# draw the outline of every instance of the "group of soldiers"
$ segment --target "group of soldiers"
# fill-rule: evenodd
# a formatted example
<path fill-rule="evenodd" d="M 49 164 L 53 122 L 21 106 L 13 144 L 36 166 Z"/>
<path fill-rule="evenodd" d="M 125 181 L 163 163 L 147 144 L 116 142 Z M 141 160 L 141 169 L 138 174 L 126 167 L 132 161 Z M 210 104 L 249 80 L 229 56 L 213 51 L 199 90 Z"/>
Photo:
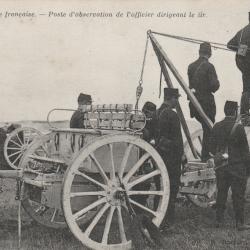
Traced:
<path fill-rule="evenodd" d="M 238 230 L 249 230 L 250 226 L 245 223 L 244 216 L 244 210 L 245 194 L 248 176 L 250 175 L 250 159 L 248 142 L 243 125 L 239 124 L 237 120 L 238 104 L 233 101 L 226 101 L 224 108 L 225 118 L 221 121 L 215 124 L 211 130 L 191 102 L 189 103 L 190 111 L 190 116 L 195 118 L 201 124 L 203 131 L 201 161 L 206 162 L 219 153 L 227 158 L 227 163 L 222 167 L 217 168 L 216 173 L 217 184 L 216 215 L 216 227 L 221 227 L 223 223 L 228 191 L 231 186 L 236 225 Z M 164 161 L 168 171 L 170 179 L 170 195 L 169 206 L 163 224 L 170 223 L 174 221 L 175 202 L 179 188 L 182 161 L 185 157 L 183 153 L 183 143 L 179 118 L 174 109 L 178 101 L 179 96 L 178 89 L 174 89 L 164 88 L 164 102 L 158 110 L 152 102 L 146 102 L 143 108 L 144 113 L 147 115 L 151 111 L 151 123 L 146 126 L 144 133 L 144 138 L 149 141 L 154 136 L 156 148 Z M 220 85 L 215 68 L 209 61 L 212 54 L 211 45 L 207 42 L 200 44 L 199 54 L 199 58 L 188 66 L 188 71 L 189 87 L 197 99 L 207 117 L 214 123 L 216 114 L 216 106 L 213 94 L 219 89 Z M 236 52 L 236 64 L 242 73 L 243 87 L 240 112 L 242 119 L 249 115 L 250 85 L 250 11 L 249 13 L 249 24 L 238 32 L 228 43 L 227 47 Z M 146 114 L 144 110 L 149 110 Z"/>
<path fill-rule="evenodd" d="M 250 173 L 250 158 L 248 142 L 245 131 L 243 126 L 237 122 L 237 112 L 238 106 L 237 102 L 231 101 L 226 101 L 224 108 L 225 118 L 221 121 L 215 124 L 211 130 L 190 101 L 189 105 L 190 109 L 190 116 L 195 118 L 201 125 L 203 129 L 203 136 L 201 158 L 201 162 L 206 162 L 219 152 L 228 159 L 227 164 L 216 170 L 217 185 L 216 214 L 216 227 L 221 227 L 223 223 L 224 212 L 229 188 L 231 187 L 236 226 L 238 230 L 245 230 L 250 229 L 250 226 L 245 223 L 244 216 L 244 197 L 247 183 L 247 179 Z M 168 225 L 174 223 L 175 213 L 175 204 L 180 185 L 181 167 L 182 163 L 185 158 L 183 146 L 183 141 L 180 121 L 177 114 L 174 110 L 180 97 L 178 89 L 170 88 L 164 88 L 164 102 L 158 110 L 153 102 L 146 102 L 142 110 L 148 119 L 149 118 L 143 132 L 143 139 L 149 142 L 153 140 L 155 148 L 161 156 L 168 170 L 170 181 L 170 198 L 166 216 L 163 221 L 162 226 Z M 200 44 L 199 54 L 199 58 L 188 66 L 188 71 L 189 87 L 199 102 L 206 116 L 214 123 L 216 114 L 216 106 L 213 94 L 219 89 L 220 85 L 215 68 L 209 61 L 212 54 L 211 45 L 207 42 Z M 250 83 L 250 11 L 249 13 L 249 24 L 238 32 L 228 43 L 227 47 L 236 52 L 236 64 L 242 73 L 243 85 L 243 90 L 241 100 L 241 116 L 249 115 Z M 82 112 L 76 111 L 71 118 L 70 125 L 71 128 L 83 128 L 83 123 L 79 122 L 82 118 Z M 86 104 L 90 105 L 92 102 L 91 96 L 81 93 L 78 98 L 78 104 L 82 105 Z"/>

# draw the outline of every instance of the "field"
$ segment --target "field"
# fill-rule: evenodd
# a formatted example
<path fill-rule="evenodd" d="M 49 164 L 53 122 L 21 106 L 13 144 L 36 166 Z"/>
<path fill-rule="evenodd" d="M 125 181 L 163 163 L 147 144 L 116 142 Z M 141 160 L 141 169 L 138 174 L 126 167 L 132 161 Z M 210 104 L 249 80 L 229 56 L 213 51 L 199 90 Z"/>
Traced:
<path fill-rule="evenodd" d="M 224 227 L 219 229 L 214 227 L 214 212 L 211 208 L 207 209 L 203 209 L 195 207 L 191 204 L 181 202 L 177 204 L 177 215 L 176 224 L 163 234 L 167 241 L 166 249 L 176 250 L 187 249 L 208 250 L 212 249 L 217 250 L 231 250 L 229 249 L 245 250 L 250 249 L 250 232 L 237 232 L 234 228 L 232 204 L 229 200 L 226 216 L 226 222 Z M 74 237 L 68 229 L 59 230 L 49 229 L 34 223 L 22 210 L 22 221 L 23 225 L 22 232 L 22 245 L 21 249 L 26 250 L 70 250 L 87 249 L 80 244 Z M 15 200 L 15 181 L 3 180 L 3 191 L 0 195 L 0 202 L 1 206 L 0 217 L 0 249 L 18 249 L 17 226 L 17 203 Z M 246 214 L 246 219 L 250 217 L 250 182 L 249 182 L 247 195 Z M 151 247 L 147 249 L 155 249 Z"/>
<path fill-rule="evenodd" d="M 224 227 L 218 229 L 214 227 L 214 223 L 215 211 L 210 208 L 206 209 L 198 208 L 186 201 L 180 200 L 177 205 L 177 216 L 175 225 L 163 233 L 167 243 L 165 249 L 176 250 L 187 249 L 208 250 L 212 249 L 217 250 L 245 250 L 250 249 L 250 231 L 242 232 L 236 231 L 234 227 L 232 203 L 230 199 L 229 200 L 225 217 L 226 221 Z M 26 250 L 69 250 L 88 249 L 80 244 L 68 229 L 59 230 L 49 229 L 33 222 L 22 209 L 22 238 L 21 249 Z M 11 180 L 0 180 L 0 185 L 3 189 L 0 195 L 0 250 L 5 249 L 18 249 L 17 224 L 17 216 L 18 204 L 15 200 L 15 189 L 16 191 L 15 181 Z M 250 181 L 249 179 L 246 200 L 246 212 L 245 217 L 250 223 Z M 26 125 L 38 128 L 41 131 L 47 131 L 48 128 L 39 122 L 30 124 L 24 123 Z M 144 250 L 155 249 L 154 247 L 149 247 Z M 63 127 L 64 124 L 56 124 Z"/>

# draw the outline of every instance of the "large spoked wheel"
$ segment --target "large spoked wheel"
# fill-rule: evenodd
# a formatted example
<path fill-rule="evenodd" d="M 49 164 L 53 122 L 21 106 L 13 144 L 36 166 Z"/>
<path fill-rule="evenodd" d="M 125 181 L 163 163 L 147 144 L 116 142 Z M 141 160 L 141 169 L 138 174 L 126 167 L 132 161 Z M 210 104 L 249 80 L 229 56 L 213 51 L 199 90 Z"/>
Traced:
<path fill-rule="evenodd" d="M 195 189 L 202 191 L 206 193 L 206 195 L 195 195 L 187 194 L 186 197 L 195 205 L 199 207 L 206 208 L 212 206 L 214 203 L 215 205 L 217 189 L 216 186 L 216 181 L 214 178 L 213 180 L 199 181 L 198 182 L 194 184 Z M 197 130 L 191 135 L 191 139 L 193 143 L 197 153 L 199 157 L 200 158 L 196 160 L 201 160 L 201 153 L 202 145 L 203 131 L 201 130 Z M 194 159 L 192 152 L 187 141 L 184 144 L 184 151 L 188 159 L 190 160 Z"/>
<path fill-rule="evenodd" d="M 93 249 L 131 249 L 131 236 L 129 230 L 129 225 L 127 205 L 124 198 L 126 193 L 131 204 L 135 210 L 148 215 L 152 220 L 155 225 L 159 226 L 164 217 L 167 209 L 170 191 L 168 174 L 163 161 L 154 148 L 149 144 L 139 138 L 125 134 L 100 137 L 95 141 L 85 146 L 79 153 L 65 174 L 63 188 L 63 196 L 62 200 L 64 213 L 66 221 L 70 229 L 77 239 L 81 241 L 84 245 Z M 94 215 L 91 221 L 83 227 L 79 222 L 82 218 L 87 217 L 92 213 Z M 159 201 L 155 206 L 153 201 L 156 196 Z M 76 183 L 78 183 L 78 190 L 75 189 Z M 91 166 L 90 170 L 87 166 Z"/>
<path fill-rule="evenodd" d="M 41 136 L 41 132 L 36 129 L 28 127 L 22 127 L 24 128 L 19 128 L 15 130 L 11 133 L 8 136 L 4 144 L 4 155 L 6 160 L 11 168 L 16 169 L 19 167 L 19 162 L 20 164 L 21 159 L 32 141 L 38 136 Z"/>
<path fill-rule="evenodd" d="M 27 184 L 24 180 L 22 205 L 24 209 L 31 218 L 38 223 L 44 226 L 52 228 L 65 228 L 66 226 L 62 209 L 61 208 L 61 194 L 62 178 L 53 182 L 52 181 L 52 186 L 48 186 L 47 188 L 39 187 L 35 185 Z M 54 153 L 53 146 L 54 134 L 53 133 L 44 135 L 34 140 L 25 153 L 20 163 L 21 167 L 28 171 L 30 170 L 34 173 L 46 174 L 51 175 L 56 174 L 59 166 L 58 161 L 59 155 Z M 50 187 L 51 192 L 45 196 L 44 194 Z M 44 200 L 49 200 L 49 202 Z"/>

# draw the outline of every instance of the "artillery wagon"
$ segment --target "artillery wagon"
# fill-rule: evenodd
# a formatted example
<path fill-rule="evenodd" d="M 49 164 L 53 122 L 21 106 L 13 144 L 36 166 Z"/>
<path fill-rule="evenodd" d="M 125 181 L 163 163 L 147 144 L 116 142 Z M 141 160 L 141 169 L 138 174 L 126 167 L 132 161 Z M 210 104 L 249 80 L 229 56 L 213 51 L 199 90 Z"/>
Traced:
<path fill-rule="evenodd" d="M 168 173 L 163 161 L 153 146 L 142 139 L 142 131 L 146 122 L 146 117 L 137 109 L 141 91 L 143 68 L 137 92 L 137 102 L 135 108 L 131 104 L 99 105 L 82 106 L 80 110 L 84 113 L 84 129 L 56 128 L 52 126 L 49 133 L 43 135 L 35 129 L 25 128 L 18 129 L 11 133 L 5 143 L 5 155 L 9 164 L 14 170 L 0 172 L 0 177 L 17 178 L 19 184 L 17 194 L 24 209 L 34 220 L 43 225 L 54 228 L 62 228 L 68 226 L 74 236 L 86 246 L 93 249 L 131 249 L 131 243 L 127 206 L 124 198 L 126 194 L 136 211 L 146 213 L 156 226 L 160 225 L 167 210 L 170 190 Z M 200 131 L 190 135 L 190 134 L 179 104 L 177 109 L 187 140 L 185 144 L 185 150 L 189 158 L 182 176 L 180 193 L 185 195 L 195 204 L 202 207 L 206 207 L 213 203 L 216 191 L 216 187 L 214 170 L 205 163 L 200 163 L 198 145 L 202 139 Z M 194 96 L 155 38 L 154 32 L 148 31 L 146 49 L 150 39 L 157 57 L 166 82 L 169 87 L 173 87 L 168 71 L 170 69 L 200 114 L 211 128 L 212 125 Z M 52 113 L 63 109 L 53 109 L 48 116 Z M 143 64 L 144 68 L 146 54 L 145 50 Z M 156 180 L 161 184 L 156 186 Z"/>

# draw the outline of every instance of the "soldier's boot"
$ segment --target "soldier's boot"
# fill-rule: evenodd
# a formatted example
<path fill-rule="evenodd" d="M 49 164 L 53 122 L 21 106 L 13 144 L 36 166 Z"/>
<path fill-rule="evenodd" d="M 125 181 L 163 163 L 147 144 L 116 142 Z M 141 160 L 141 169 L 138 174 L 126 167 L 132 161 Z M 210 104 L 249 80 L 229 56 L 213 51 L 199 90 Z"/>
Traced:
<path fill-rule="evenodd" d="M 167 230 L 169 228 L 174 224 L 175 220 L 175 204 L 171 202 L 172 203 L 169 203 L 168 209 L 166 214 L 161 224 L 160 229 L 163 231 Z"/>
<path fill-rule="evenodd" d="M 243 223 L 238 222 L 237 224 L 236 222 L 236 227 L 238 231 L 250 230 L 250 225 Z"/>
<path fill-rule="evenodd" d="M 224 210 L 220 209 L 217 208 L 216 213 L 216 218 L 215 227 L 217 228 L 221 228 L 223 226 L 224 222 Z"/>
<path fill-rule="evenodd" d="M 236 218 L 236 227 L 238 231 L 250 230 L 250 225 L 244 223 L 244 219 L 242 218 L 240 219 Z"/>

